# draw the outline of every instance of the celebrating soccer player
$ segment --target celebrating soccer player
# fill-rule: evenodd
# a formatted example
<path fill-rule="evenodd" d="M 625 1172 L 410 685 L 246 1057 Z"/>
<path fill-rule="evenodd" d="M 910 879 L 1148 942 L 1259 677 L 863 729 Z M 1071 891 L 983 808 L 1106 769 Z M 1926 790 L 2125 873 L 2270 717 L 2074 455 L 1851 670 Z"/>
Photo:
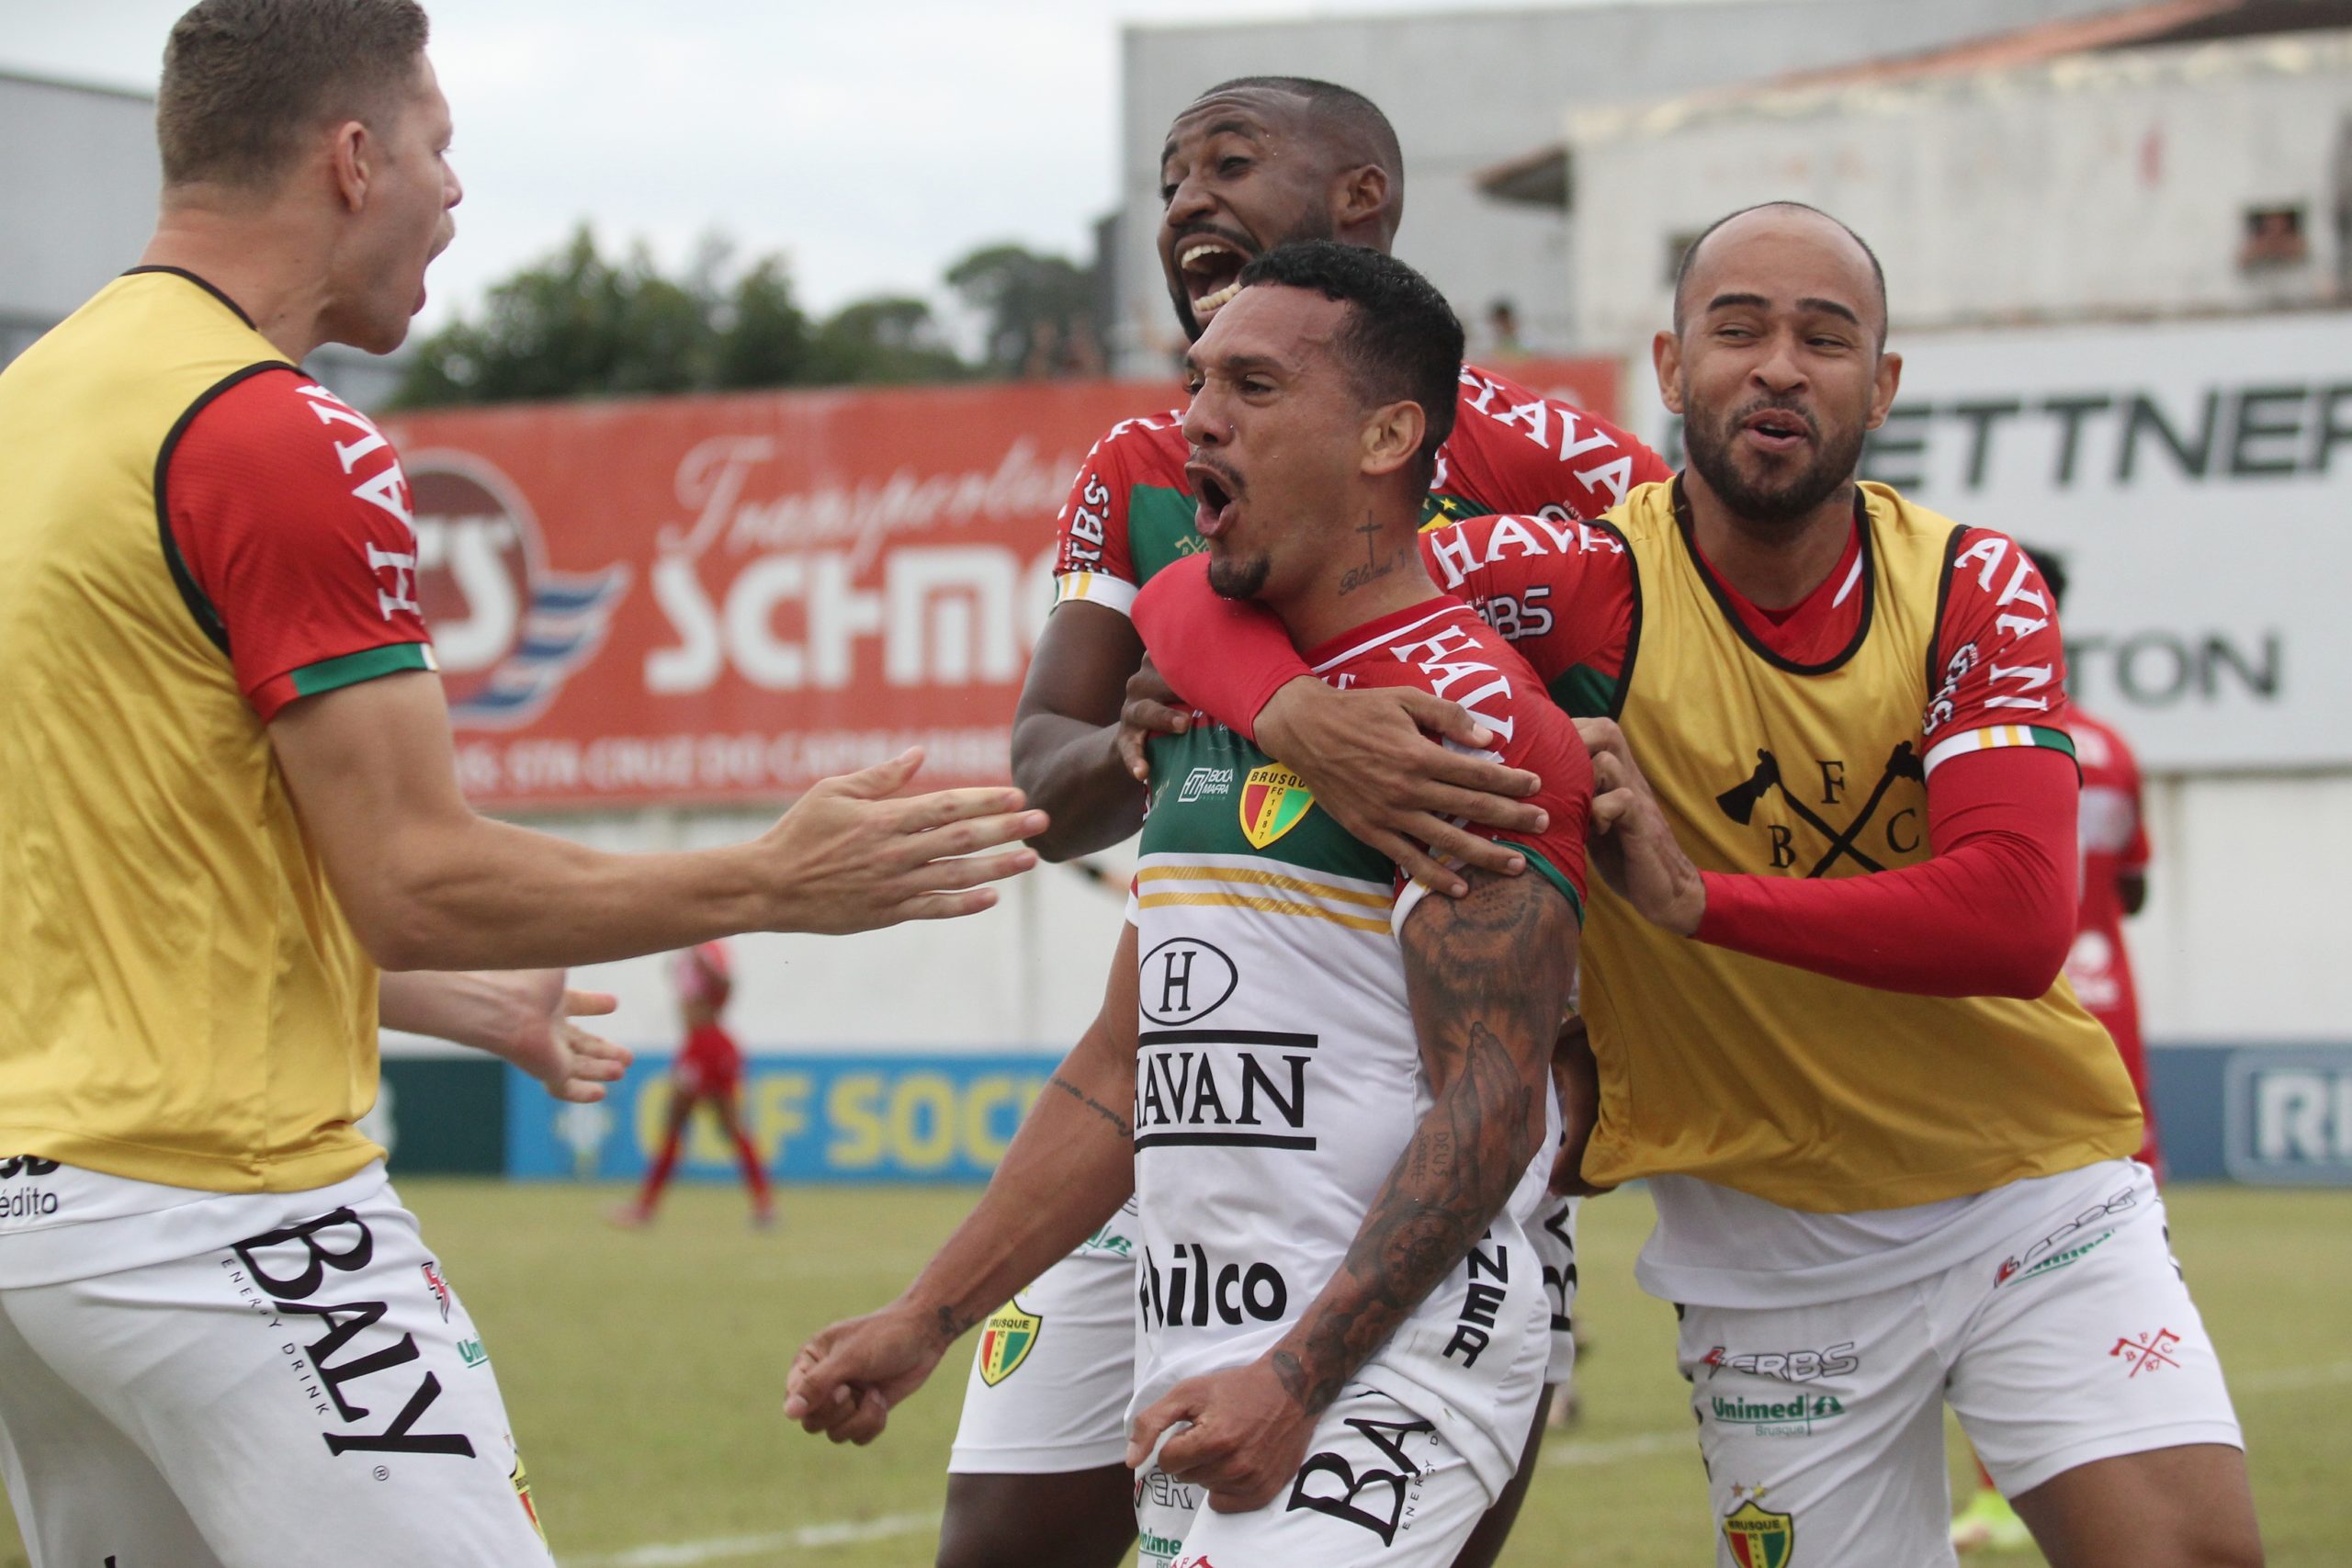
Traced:
<path fill-rule="evenodd" d="M 1465 897 L 1427 895 L 1389 855 L 1340 831 L 1294 774 L 1226 728 L 1203 724 L 1151 742 L 1155 796 L 1104 1011 L 1023 1126 L 983 1201 L 898 1303 L 819 1334 L 795 1360 L 787 1414 L 838 1440 L 869 1441 L 966 1327 L 1135 1196 L 1140 1359 L 1125 1452 L 1148 1565 L 1246 1562 L 1447 1568 L 1513 1473 L 1538 1403 L 1552 1312 L 1529 1233 L 1544 1197 L 1559 1127 L 1550 1063 L 1574 979 L 1589 765 L 1572 728 L 1499 636 L 1431 582 L 1413 544 L 1431 472 L 1454 416 L 1462 329 L 1442 297 L 1412 270 L 1370 249 L 1311 241 L 1256 257 L 1188 357 L 1195 390 L 1183 423 L 1207 564 L 1217 592 L 1264 604 L 1326 680 L 1355 688 L 1413 687 L 1460 702 L 1499 761 L 1533 773 L 1538 828 L 1510 840 L 1523 874 L 1468 870 Z"/>
<path fill-rule="evenodd" d="M 1135 1536 L 1121 1415 L 1133 1390 L 1135 1348 L 1127 1301 L 1134 1285 L 1131 1224 L 1123 1216 L 1022 1291 L 1009 1316 L 1042 1324 L 1015 1368 L 975 1359 L 954 1450 L 939 1568 L 1113 1568 Z M 1141 583 L 1200 546 L 1181 409 L 1117 425 L 1090 453 L 1059 517 L 1058 598 L 1032 662 L 1014 735 L 1014 777 L 1056 824 L 1037 846 L 1055 860 L 1103 849 L 1137 830 L 1145 797 L 1119 754 L 1123 694 L 1143 654 L 1127 612 Z M 1249 260 L 1283 242 L 1326 237 L 1387 250 L 1404 214 L 1403 164 L 1393 128 L 1374 104 L 1343 86 L 1297 77 L 1236 79 L 1211 89 L 1177 117 L 1161 154 L 1159 254 L 1178 324 L 1193 339 L 1217 318 Z M 1647 447 L 1584 411 L 1537 395 L 1487 368 L 1463 370 L 1453 422 L 1421 505 L 1425 521 L 1511 510 L 1571 519 L 1593 517 L 1668 469 Z M 1466 789 L 1492 777 L 1466 755 L 1445 783 L 1425 787 L 1396 767 L 1369 767 L 1364 793 L 1383 809 L 1393 795 L 1418 807 L 1364 827 L 1366 839 L 1424 876 L 1455 880 L 1421 845 L 1430 841 L 1474 864 L 1500 869 L 1508 857 L 1437 814 L 1462 811 L 1492 827 L 1522 828 L 1530 818 L 1510 801 Z M 1554 1300 L 1552 1383 L 1570 1375 L 1576 1198 L 1547 1204 L 1536 1238 Z M 1541 1430 L 1532 1433 L 1517 1479 L 1463 1559 L 1462 1568 L 1484 1568 L 1499 1550 L 1532 1472 Z M 1402 744 L 1447 721 L 1448 707 L 1405 688 L 1380 699 L 1397 705 L 1373 732 Z M 1152 701 L 1149 678 L 1138 683 L 1135 712 L 1182 723 Z"/>
<path fill-rule="evenodd" d="M 427 18 L 413 0 L 202 0 L 173 28 L 157 101 L 164 212 L 143 260 L 0 373 L 0 947 L 11 964 L 0 1008 L 0 1146 L 23 1186 L 0 1236 L 0 1467 L 37 1562 L 546 1565 L 520 1459 L 472 1327 L 356 1124 L 376 1096 L 378 1021 L 501 1046 L 581 1099 L 614 1064 L 582 1048 L 555 976 L 501 983 L 429 972 L 379 987 L 379 971 L 556 966 L 674 949 L 748 929 L 843 931 L 979 909 L 1032 851 L 970 856 L 1046 827 L 1009 788 L 894 799 L 916 758 L 820 784 L 757 841 L 708 852 L 617 857 L 478 818 L 457 793 L 448 718 L 413 590 L 417 555 L 405 477 L 384 434 L 298 366 L 323 342 L 390 351 L 423 302 L 425 268 L 454 234 L 449 113 L 424 53 Z M 518 988 L 545 987 L 530 1027 L 503 1023 Z"/>
<path fill-rule="evenodd" d="M 1438 581 L 1480 604 L 1582 720 L 1596 762 L 1596 859 L 1612 891 L 1596 891 L 1582 998 L 1600 1070 L 1600 1119 L 1583 1165 L 1591 1182 L 1649 1178 L 1659 1220 L 1637 1269 L 1645 1289 L 1676 1303 L 1725 1563 L 1870 1567 L 1950 1560 L 1940 1414 L 1947 1399 L 2053 1565 L 2258 1563 L 2261 1552 L 2237 1426 L 2212 1345 L 2171 1257 L 2131 1082 L 2110 1041 L 2057 978 L 2075 930 L 2076 779 L 2054 604 L 2033 564 L 2005 536 L 1942 519 L 1855 475 L 1864 433 L 1885 418 L 1899 379 L 1877 259 L 1851 231 L 1815 209 L 1778 202 L 1729 216 L 1689 249 L 1655 358 L 1665 403 L 1685 418 L 1690 468 L 1587 528 L 1518 517 L 1476 521 L 1424 540 Z M 1256 739 L 1316 788 L 1351 776 L 1351 713 L 1370 704 L 1314 680 L 1262 612 L 1219 604 L 1193 568 L 1155 579 L 1136 611 L 1168 679 L 1208 712 L 1253 717 Z"/>

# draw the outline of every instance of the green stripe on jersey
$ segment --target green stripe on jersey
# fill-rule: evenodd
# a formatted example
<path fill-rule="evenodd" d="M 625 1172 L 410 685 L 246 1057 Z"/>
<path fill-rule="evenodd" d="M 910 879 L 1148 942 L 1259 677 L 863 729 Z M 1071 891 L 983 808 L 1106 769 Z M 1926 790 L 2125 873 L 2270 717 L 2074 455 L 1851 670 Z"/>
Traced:
<path fill-rule="evenodd" d="M 1294 777 L 1256 746 L 1229 728 L 1210 722 L 1181 736 L 1155 736 L 1148 744 L 1153 792 L 1140 845 L 1144 854 L 1211 854 L 1246 856 L 1372 883 L 1387 883 L 1395 875 L 1395 865 L 1384 855 L 1351 838 L 1303 791 L 1283 785 L 1282 778 Z M 1254 825 L 1261 841 L 1253 843 L 1249 834 Z"/>
<path fill-rule="evenodd" d="M 404 671 L 438 669 L 428 644 L 405 643 L 384 646 L 323 660 L 293 671 L 289 676 L 298 697 L 317 694 Z"/>
<path fill-rule="evenodd" d="M 1573 665 L 1550 683 L 1548 690 L 1555 705 L 1574 718 L 1614 717 L 1619 694 L 1619 682 L 1588 665 Z"/>

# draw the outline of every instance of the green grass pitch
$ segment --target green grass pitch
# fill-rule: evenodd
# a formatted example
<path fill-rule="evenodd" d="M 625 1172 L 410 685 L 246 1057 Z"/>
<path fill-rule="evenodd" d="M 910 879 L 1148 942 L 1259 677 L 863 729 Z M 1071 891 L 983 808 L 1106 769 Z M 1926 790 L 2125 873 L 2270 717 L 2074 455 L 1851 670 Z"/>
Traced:
<path fill-rule="evenodd" d="M 786 1189 L 777 1231 L 749 1232 L 741 1192 L 707 1187 L 677 1190 L 651 1231 L 618 1233 L 602 1224 L 616 1190 L 415 1179 L 400 1185 L 489 1344 L 551 1540 L 565 1568 L 679 1568 L 696 1563 L 840 1568 L 926 1565 L 968 1348 L 962 1346 L 872 1449 L 838 1449 L 790 1427 L 779 1414 L 786 1363 L 805 1335 L 832 1318 L 868 1309 L 894 1292 L 973 1200 L 968 1189 Z M 2187 1187 L 2170 1192 L 2175 1247 L 2226 1360 L 2245 1427 L 2271 1568 L 2320 1568 L 2352 1561 L 2352 1193 Z M 1630 1268 L 1650 1217 L 1638 1190 L 1586 1207 L 1578 1323 L 1595 1348 L 1579 1370 L 1586 1412 L 1579 1428 L 1555 1435 L 1505 1562 L 1516 1568 L 1691 1568 L 1713 1562 L 1713 1540 L 1683 1385 L 1672 1367 L 1672 1312 L 1634 1287 Z M 12 1529 L 0 1534 L 0 1565 L 24 1568 Z M 2032 1552 L 1973 1562 L 2035 1565 Z"/>

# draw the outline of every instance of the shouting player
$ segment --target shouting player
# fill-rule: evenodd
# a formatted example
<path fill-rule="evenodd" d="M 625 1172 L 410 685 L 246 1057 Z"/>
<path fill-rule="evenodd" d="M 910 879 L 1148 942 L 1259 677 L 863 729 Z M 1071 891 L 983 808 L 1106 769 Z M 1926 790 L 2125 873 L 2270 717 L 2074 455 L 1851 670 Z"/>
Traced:
<path fill-rule="evenodd" d="M 1530 1239 L 1559 1134 L 1550 1061 L 1574 980 L 1589 766 L 1571 726 L 1498 635 L 1430 581 L 1413 544 L 1428 484 L 1454 412 L 1462 331 L 1442 296 L 1403 264 L 1364 248 L 1312 241 L 1256 257 L 1187 359 L 1195 390 L 1182 426 L 1216 592 L 1264 604 L 1325 679 L 1342 686 L 1446 690 L 1490 734 L 1501 761 L 1533 773 L 1545 828 L 1516 841 L 1523 875 L 1470 870 L 1464 898 L 1426 896 L 1392 857 L 1341 832 L 1291 774 L 1227 728 L 1205 725 L 1153 741 L 1155 797 L 1104 1010 L 1020 1133 L 983 1201 L 898 1303 L 818 1334 L 795 1360 L 787 1414 L 838 1440 L 870 1441 L 965 1327 L 1135 1193 L 1139 1361 L 1126 1450 L 1146 1568 L 1240 1563 L 1448 1568 L 1513 1473 L 1538 1402 L 1552 1310 Z"/>
<path fill-rule="evenodd" d="M 1655 356 L 1664 400 L 1685 418 L 1690 467 L 1587 529 L 1513 517 L 1471 523 L 1427 542 L 1440 581 L 1484 603 L 1554 690 L 1613 715 L 1582 723 L 1595 754 L 1597 861 L 1617 892 L 1595 891 L 1582 998 L 1600 1070 L 1601 1110 L 1583 1174 L 1600 1184 L 1648 1177 L 1659 1220 L 1637 1269 L 1645 1289 L 1675 1303 L 1725 1564 L 1860 1568 L 1951 1561 L 1940 1407 L 1947 1400 L 2056 1568 L 2143 1562 L 2241 1568 L 2262 1556 L 2238 1430 L 2214 1349 L 2170 1255 L 2130 1081 L 2107 1035 L 2056 981 L 2075 928 L 2076 772 L 2064 720 L 2063 651 L 2049 591 L 2010 539 L 1939 518 L 1855 476 L 1864 432 L 1884 419 L 1899 380 L 1877 260 L 1845 226 L 1810 208 L 1779 202 L 1731 215 L 1690 247 Z M 1136 610 L 1168 679 L 1211 713 L 1257 714 L 1256 739 L 1340 805 L 1351 773 L 1348 710 L 1368 704 L 1312 680 L 1263 615 L 1223 606 L 1190 570 L 1160 574 Z M 1506 607 L 1541 588 L 1553 615 L 1539 627 Z"/>
<path fill-rule="evenodd" d="M 377 1095 L 377 1025 L 466 1033 L 490 1016 L 471 978 L 417 973 L 379 991 L 379 972 L 565 965 L 670 950 L 752 928 L 842 931 L 979 908 L 1032 852 L 943 860 L 1043 830 L 1012 789 L 887 799 L 913 772 L 913 758 L 818 786 L 757 841 L 698 853 L 618 857 L 477 817 L 457 792 L 449 722 L 414 592 L 417 548 L 403 470 L 382 432 L 298 367 L 323 342 L 388 353 L 402 340 L 461 192 L 447 159 L 451 118 L 424 52 L 428 22 L 413 0 L 203 0 L 174 26 L 157 100 L 164 212 L 144 257 L 0 374 L 0 1166 L 12 1184 L 0 1229 L 0 1464 L 34 1562 L 60 1564 L 549 1564 L 481 1345 L 357 1123 Z M 573 1055 L 551 1003 L 534 1052 Z"/>
<path fill-rule="evenodd" d="M 953 1455 L 939 1568 L 1112 1568 L 1134 1535 L 1120 1419 L 1133 1384 L 1131 1216 L 1121 1215 L 1004 1307 L 1024 1355 L 1010 1367 L 985 1338 L 970 1375 Z M 1127 612 L 1140 585 L 1170 562 L 1201 550 L 1181 411 L 1122 423 L 1096 444 L 1061 513 L 1057 601 L 1031 664 L 1013 737 L 1014 779 L 1056 822 L 1036 846 L 1051 860 L 1102 850 L 1137 830 L 1145 797 L 1117 753 L 1123 694 L 1143 654 Z M 1374 104 L 1347 88 L 1303 78 L 1243 78 L 1213 88 L 1177 117 L 1161 153 L 1160 260 L 1179 326 L 1195 339 L 1233 297 L 1249 260 L 1283 242 L 1327 237 L 1387 251 L 1404 213 L 1403 165 L 1393 128 Z M 1572 520 L 1595 516 L 1667 469 L 1647 447 L 1585 412 L 1536 395 L 1487 368 L 1464 367 L 1454 418 L 1422 503 L 1425 521 L 1509 510 Z M 1473 791 L 1490 775 L 1465 755 L 1447 782 L 1411 800 L 1432 808 L 1364 829 L 1366 839 L 1420 875 L 1450 887 L 1458 878 L 1420 847 L 1430 842 L 1473 864 L 1502 870 L 1511 858 L 1438 816 L 1465 811 L 1488 826 L 1524 829 L 1532 818 L 1509 802 Z M 1554 1382 L 1570 1373 L 1575 1199 L 1547 1208 L 1539 1236 L 1555 1297 Z M 1532 1471 L 1540 1431 L 1532 1435 L 1519 1481 L 1464 1560 L 1464 1568 L 1484 1568 L 1501 1546 Z M 1444 708 L 1406 690 L 1388 698 L 1432 727 L 1445 723 Z M 1417 740 L 1415 723 L 1394 713 L 1374 734 Z M 1385 798 L 1410 788 L 1398 770 L 1374 768 Z"/>
<path fill-rule="evenodd" d="M 726 945 L 714 940 L 673 955 L 673 975 L 686 1036 L 672 1069 L 670 1102 L 663 1140 L 637 1200 L 616 1212 L 612 1222 L 628 1228 L 649 1224 L 675 1167 L 695 1111 L 707 1107 L 737 1156 L 751 1199 L 752 1225 L 764 1229 L 775 1222 L 768 1181 L 741 1113 L 740 1098 L 743 1066 L 742 1051 L 719 1020 L 733 988 Z"/>

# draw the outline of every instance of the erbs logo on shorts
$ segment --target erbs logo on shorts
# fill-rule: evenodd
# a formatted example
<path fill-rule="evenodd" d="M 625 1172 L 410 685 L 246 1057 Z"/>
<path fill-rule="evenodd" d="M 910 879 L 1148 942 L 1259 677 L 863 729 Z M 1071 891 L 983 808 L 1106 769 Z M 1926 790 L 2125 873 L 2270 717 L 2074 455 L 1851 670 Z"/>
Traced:
<path fill-rule="evenodd" d="M 432 633 L 454 724 L 461 728 L 505 728 L 526 723 L 545 710 L 567 681 L 594 657 L 628 586 L 629 568 L 620 563 L 593 573 L 561 573 L 548 569 L 539 528 L 526 500 L 498 469 L 467 453 L 438 451 L 417 454 L 407 464 L 417 538 L 417 596 Z"/>
<path fill-rule="evenodd" d="M 1211 1013 L 1230 998 L 1238 985 L 1238 968 L 1227 955 L 1210 943 L 1189 937 L 1175 937 L 1162 942 L 1147 953 L 1139 964 L 1141 1011 L 1154 1022 L 1172 1026 L 1188 1024 Z"/>
<path fill-rule="evenodd" d="M 1733 1352 L 1722 1345 L 1712 1348 L 1701 1360 L 1711 1381 L 1724 1370 L 1798 1383 L 1813 1382 L 1826 1376 L 1845 1376 L 1859 1369 L 1855 1342 L 1843 1342 L 1819 1349 L 1798 1349 L 1783 1351 Z"/>

